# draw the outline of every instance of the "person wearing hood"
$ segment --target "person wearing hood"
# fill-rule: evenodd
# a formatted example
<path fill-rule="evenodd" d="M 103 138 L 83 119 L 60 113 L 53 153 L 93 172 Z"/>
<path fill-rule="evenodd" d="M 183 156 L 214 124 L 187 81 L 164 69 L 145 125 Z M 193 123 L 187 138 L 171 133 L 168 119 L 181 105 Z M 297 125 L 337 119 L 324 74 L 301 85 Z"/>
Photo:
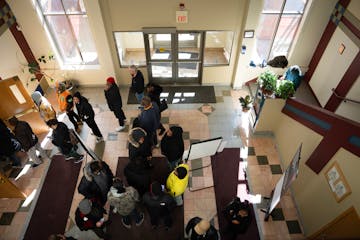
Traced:
<path fill-rule="evenodd" d="M 125 125 L 124 122 L 126 118 L 124 113 L 122 109 L 122 99 L 119 90 L 119 88 L 115 82 L 115 80 L 113 77 L 109 77 L 108 79 L 107 77 L 107 81 L 104 92 L 106 100 L 109 108 L 115 115 L 119 122 L 119 126 L 115 130 L 119 132 L 125 129 Z"/>
<path fill-rule="evenodd" d="M 193 217 L 195 218 L 190 219 L 186 227 L 185 232 L 189 237 L 187 238 L 190 240 L 217 240 L 219 239 L 219 235 L 217 230 L 211 225 L 209 221 L 204 220 L 199 217 Z"/>
<path fill-rule="evenodd" d="M 135 221 L 136 226 L 140 226 L 144 220 L 144 214 L 138 211 L 136 207 L 136 203 L 140 201 L 140 196 L 136 189 L 130 186 L 129 187 L 125 187 L 120 179 L 115 179 L 113 185 L 108 193 L 108 199 L 110 206 L 114 206 L 113 213 L 119 213 L 122 217 L 122 223 L 126 228 L 131 229 L 131 218 L 133 217 Z"/>
<path fill-rule="evenodd" d="M 75 163 L 78 163 L 82 161 L 84 156 L 76 152 L 77 148 L 77 146 L 72 144 L 71 142 L 69 130 L 66 124 L 60 122 L 59 123 L 57 119 L 52 119 L 48 121 L 48 123 L 49 127 L 53 129 L 52 138 L 52 143 L 59 148 L 61 153 L 65 156 L 65 160 L 75 159 Z"/>
<path fill-rule="evenodd" d="M 93 161 L 86 164 L 83 170 L 84 175 L 83 176 L 78 187 L 78 192 L 87 198 L 94 198 L 100 201 L 102 205 L 106 205 L 105 204 L 107 200 L 107 195 L 113 183 L 114 176 L 109 167 L 105 162 L 101 161 Z"/>
<path fill-rule="evenodd" d="M 172 226 L 172 222 L 171 213 L 175 206 L 175 202 L 173 198 L 167 194 L 163 193 L 162 187 L 159 182 L 153 182 L 150 187 L 150 191 L 144 194 L 143 198 L 143 202 L 149 212 L 153 229 L 157 228 L 161 219 L 163 219 L 166 230 Z"/>
<path fill-rule="evenodd" d="M 77 111 L 80 117 L 83 121 L 85 121 L 96 137 L 96 143 L 104 141 L 101 133 L 96 123 L 94 118 L 95 114 L 92 107 L 86 98 L 81 95 L 80 92 L 76 92 L 73 97 L 73 100 L 76 105 Z"/>
<path fill-rule="evenodd" d="M 76 224 L 81 231 L 85 231 L 92 230 L 98 237 L 103 238 L 109 237 L 107 236 L 109 235 L 105 233 L 103 228 L 111 223 L 109 221 L 105 221 L 104 216 L 106 214 L 106 210 L 96 201 L 97 200 L 84 198 L 85 199 L 81 200 L 75 212 L 75 220 Z"/>
<path fill-rule="evenodd" d="M 56 113 L 53 107 L 50 103 L 39 91 L 35 91 L 31 96 L 37 107 L 41 116 L 47 125 L 47 122 L 52 119 L 56 119 Z"/>
<path fill-rule="evenodd" d="M 13 131 L 16 138 L 21 144 L 22 148 L 27 152 L 32 161 L 33 162 L 32 167 L 36 167 L 42 163 L 44 159 L 48 158 L 45 152 L 41 146 L 38 140 L 38 137 L 34 134 L 32 129 L 28 123 L 24 121 L 19 121 L 14 115 L 13 117 L 9 119 L 9 123 L 14 127 Z M 37 156 L 36 151 L 39 151 L 40 155 L 42 159 L 41 159 Z"/>
<path fill-rule="evenodd" d="M 139 127 L 137 127 L 130 130 L 128 137 L 129 145 L 128 143 L 129 156 L 129 160 L 131 161 L 140 156 L 141 157 L 150 161 L 152 157 L 152 153 L 151 144 L 147 134 L 145 130 Z"/>
<path fill-rule="evenodd" d="M 182 135 L 184 130 L 180 127 L 176 126 L 172 126 L 166 132 L 163 137 L 161 141 L 161 150 L 162 154 L 166 156 L 170 166 L 171 170 L 173 170 L 178 164 L 182 159 L 182 158 L 184 151 L 184 143 Z"/>

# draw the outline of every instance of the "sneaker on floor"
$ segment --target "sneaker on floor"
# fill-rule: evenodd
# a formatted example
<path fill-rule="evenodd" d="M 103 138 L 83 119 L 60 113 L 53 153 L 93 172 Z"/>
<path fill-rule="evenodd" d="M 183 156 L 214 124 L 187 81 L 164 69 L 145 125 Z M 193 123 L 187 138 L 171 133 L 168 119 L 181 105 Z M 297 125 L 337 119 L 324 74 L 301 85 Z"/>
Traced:
<path fill-rule="evenodd" d="M 96 139 L 96 143 L 103 142 L 104 141 L 103 137 L 97 137 Z"/>
<path fill-rule="evenodd" d="M 121 221 L 124 227 L 128 229 L 132 228 L 131 227 L 131 225 L 126 223 L 125 223 L 123 219 L 121 219 Z"/>
<path fill-rule="evenodd" d="M 118 133 L 119 132 L 125 129 L 125 125 L 123 126 L 119 126 L 119 127 L 115 129 Z"/>
<path fill-rule="evenodd" d="M 74 162 L 76 164 L 82 162 L 84 158 L 84 155 L 80 155 Z"/>
<path fill-rule="evenodd" d="M 136 226 L 139 226 L 143 223 L 144 219 L 144 214 L 142 213 L 140 213 L 140 219 L 136 224 Z"/>

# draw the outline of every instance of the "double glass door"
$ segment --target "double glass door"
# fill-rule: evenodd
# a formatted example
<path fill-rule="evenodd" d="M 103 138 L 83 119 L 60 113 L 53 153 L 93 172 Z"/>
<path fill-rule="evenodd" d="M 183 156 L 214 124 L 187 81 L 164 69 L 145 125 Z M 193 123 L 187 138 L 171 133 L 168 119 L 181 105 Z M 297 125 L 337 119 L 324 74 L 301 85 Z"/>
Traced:
<path fill-rule="evenodd" d="M 144 32 L 145 47 L 147 64 L 150 81 L 163 84 L 200 83 L 202 72 L 202 65 L 204 41 L 203 32 L 184 32 L 168 31 L 170 32 L 163 31 L 160 33 L 155 30 L 152 33 Z"/>

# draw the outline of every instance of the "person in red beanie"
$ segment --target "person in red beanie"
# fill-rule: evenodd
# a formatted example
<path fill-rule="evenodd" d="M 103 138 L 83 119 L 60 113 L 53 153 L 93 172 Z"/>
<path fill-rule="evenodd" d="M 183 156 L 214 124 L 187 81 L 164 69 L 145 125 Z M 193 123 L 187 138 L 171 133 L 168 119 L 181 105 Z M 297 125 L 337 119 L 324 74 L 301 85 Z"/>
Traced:
<path fill-rule="evenodd" d="M 125 125 L 124 122 L 126 118 L 124 113 L 122 109 L 122 99 L 120 94 L 119 89 L 113 77 L 108 77 L 107 80 L 104 92 L 105 94 L 105 98 L 106 98 L 109 109 L 114 112 L 115 115 L 119 122 L 120 126 L 115 129 L 117 132 L 121 131 L 125 129 Z"/>

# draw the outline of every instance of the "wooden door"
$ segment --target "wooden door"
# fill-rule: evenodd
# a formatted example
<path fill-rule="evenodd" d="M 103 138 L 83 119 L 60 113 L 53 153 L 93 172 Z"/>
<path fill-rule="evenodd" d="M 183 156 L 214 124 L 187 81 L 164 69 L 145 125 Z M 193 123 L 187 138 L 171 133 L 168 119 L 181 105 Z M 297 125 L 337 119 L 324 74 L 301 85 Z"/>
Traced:
<path fill-rule="evenodd" d="M 321 229 L 311 237 L 309 239 L 323 240 L 344 239 L 360 239 L 360 219 L 354 207 L 351 207 L 331 222 Z"/>
<path fill-rule="evenodd" d="M 1 98 L 0 105 L 0 119 L 7 119 L 15 115 L 26 111 L 32 108 L 34 104 L 29 94 L 18 77 L 16 76 L 8 79 L 0 80 L 0 94 Z"/>
<path fill-rule="evenodd" d="M 19 190 L 9 179 L 0 173 L 0 198 L 16 198 L 25 199 L 26 197 L 26 195 Z"/>

